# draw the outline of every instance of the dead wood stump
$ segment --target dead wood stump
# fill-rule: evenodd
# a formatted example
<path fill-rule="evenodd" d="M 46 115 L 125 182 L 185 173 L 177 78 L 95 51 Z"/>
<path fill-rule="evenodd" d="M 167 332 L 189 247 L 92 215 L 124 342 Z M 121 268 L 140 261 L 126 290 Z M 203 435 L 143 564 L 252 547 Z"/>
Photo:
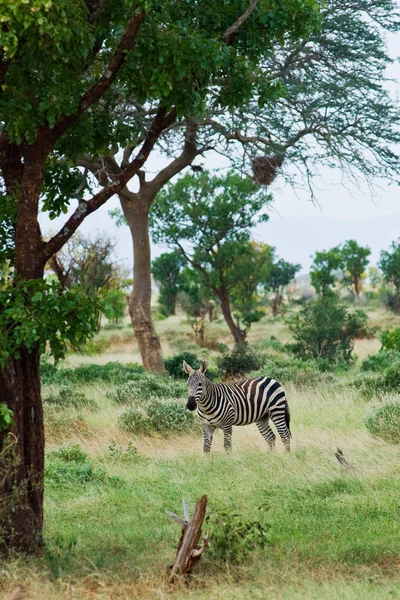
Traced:
<path fill-rule="evenodd" d="M 167 511 L 168 516 L 174 519 L 182 529 L 182 534 L 179 542 L 175 559 L 173 565 L 169 567 L 169 582 L 173 582 L 176 578 L 189 575 L 207 547 L 209 538 L 208 533 L 204 536 L 202 545 L 198 544 L 201 534 L 201 530 L 206 511 L 207 501 L 207 497 L 205 494 L 201 499 L 197 500 L 195 510 L 191 520 L 186 503 L 183 499 L 184 520 L 174 513 Z"/>
<path fill-rule="evenodd" d="M 335 452 L 335 456 L 339 462 L 343 469 L 349 472 L 353 472 L 356 471 L 355 467 L 350 463 L 347 461 L 341 449 L 337 448 L 337 452 Z"/>

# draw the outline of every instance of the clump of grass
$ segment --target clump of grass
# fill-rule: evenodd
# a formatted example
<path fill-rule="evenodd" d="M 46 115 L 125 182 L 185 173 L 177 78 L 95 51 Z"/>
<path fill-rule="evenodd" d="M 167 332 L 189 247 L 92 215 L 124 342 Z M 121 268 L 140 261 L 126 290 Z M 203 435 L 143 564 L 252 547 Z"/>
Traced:
<path fill-rule="evenodd" d="M 92 410 L 97 409 L 97 404 L 94 400 L 89 398 L 82 392 L 75 389 L 70 385 L 63 385 L 59 389 L 44 396 L 44 403 L 53 406 L 60 408 L 65 408 L 72 407 L 77 409 L 88 408 Z"/>
<path fill-rule="evenodd" d="M 375 409 L 365 420 L 365 425 L 370 433 L 379 437 L 386 441 L 399 444 L 400 442 L 400 401 L 394 401 Z"/>
<path fill-rule="evenodd" d="M 42 383 L 46 384 L 69 383 L 80 383 L 84 384 L 93 383 L 99 381 L 119 384 L 137 378 L 139 374 L 143 374 L 144 370 L 142 366 L 134 363 L 124 364 L 117 362 L 109 362 L 104 365 L 92 364 L 82 365 L 76 368 L 66 368 L 58 369 L 49 362 L 44 362 L 41 366 Z"/>
<path fill-rule="evenodd" d="M 147 402 L 144 407 L 140 407 L 132 406 L 120 415 L 118 425 L 121 430 L 133 433 L 145 433 L 150 434 L 155 432 L 162 433 L 169 433 L 187 431 L 192 429 L 198 424 L 193 414 L 185 410 L 182 402 L 172 401 L 162 401 L 153 399 Z"/>
<path fill-rule="evenodd" d="M 58 484 L 68 484 L 72 485 L 79 484 L 83 484 L 95 481 L 105 481 L 106 475 L 105 470 L 101 468 L 94 468 L 93 463 L 78 444 L 73 445 L 63 446 L 56 450 L 50 451 L 46 453 L 45 468 L 45 477 L 47 482 Z"/>
<path fill-rule="evenodd" d="M 44 405 L 44 418 L 46 435 L 46 439 L 53 440 L 67 439 L 73 435 L 80 435 L 83 437 L 89 437 L 89 426 L 82 414 L 74 409 L 62 410 L 54 405 Z"/>
<path fill-rule="evenodd" d="M 176 380 L 162 376 L 147 373 L 137 375 L 135 379 L 118 386 L 114 391 L 108 393 L 108 397 L 116 404 L 122 404 L 143 403 L 153 398 L 161 399 L 172 398 L 176 399 L 181 398 L 187 395 L 187 384 L 182 381 Z"/>

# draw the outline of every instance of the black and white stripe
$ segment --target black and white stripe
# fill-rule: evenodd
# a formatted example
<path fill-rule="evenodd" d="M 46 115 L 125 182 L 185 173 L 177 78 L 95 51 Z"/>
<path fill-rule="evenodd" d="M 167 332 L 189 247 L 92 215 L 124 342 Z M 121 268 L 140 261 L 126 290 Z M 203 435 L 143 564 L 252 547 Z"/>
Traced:
<path fill-rule="evenodd" d="M 184 361 L 183 366 L 189 377 L 188 381 L 189 393 L 187 408 L 191 410 L 197 409 L 202 425 L 204 436 L 204 451 L 209 452 L 215 430 L 220 427 L 224 433 L 224 448 L 230 451 L 233 425 L 244 425 L 256 423 L 259 430 L 268 443 L 270 449 L 274 449 L 276 436 L 269 425 L 270 418 L 277 430 L 287 451 L 290 451 L 290 417 L 287 399 L 284 391 L 280 384 L 272 378 L 260 377 L 229 384 L 213 383 L 204 375 L 207 366 L 204 361 L 198 371 L 193 369 Z"/>

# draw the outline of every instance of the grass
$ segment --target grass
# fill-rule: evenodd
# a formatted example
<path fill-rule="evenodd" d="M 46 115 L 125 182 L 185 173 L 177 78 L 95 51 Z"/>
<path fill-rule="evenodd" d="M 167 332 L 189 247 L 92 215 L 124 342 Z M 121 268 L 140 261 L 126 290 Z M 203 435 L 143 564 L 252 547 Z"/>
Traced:
<path fill-rule="evenodd" d="M 5 598 L 20 584 L 29 600 L 87 600 L 141 598 L 214 600 L 231 599 L 380 599 L 400 597 L 400 467 L 399 447 L 369 435 L 363 422 L 373 406 L 350 384 L 354 370 L 311 388 L 286 385 L 292 415 L 293 453 L 286 455 L 278 438 L 276 453 L 267 453 L 266 444 L 254 425 L 233 430 L 233 454 L 225 455 L 220 431 L 215 434 L 211 455 L 203 457 L 201 431 L 179 435 L 134 435 L 118 429 L 118 417 L 126 407 L 116 405 L 109 397 L 116 387 L 113 382 L 98 381 L 91 384 L 75 384 L 74 389 L 96 403 L 96 407 L 46 407 L 47 471 L 45 502 L 45 547 L 43 556 L 27 559 L 18 556 L 0 569 L 0 598 Z M 181 514 L 181 500 L 185 497 L 191 509 L 202 494 L 208 494 L 208 513 L 217 517 L 219 512 L 233 511 L 245 520 L 259 521 L 267 528 L 267 546 L 255 550 L 239 564 L 214 559 L 207 552 L 197 567 L 190 585 L 168 586 L 164 570 L 173 559 L 180 533 L 175 523 L 164 514 L 167 509 Z M 282 320 L 275 324 L 269 317 L 255 328 L 253 340 L 262 343 L 267 331 L 288 342 L 289 334 Z M 63 366 L 91 363 L 105 364 L 116 359 L 112 345 L 106 355 L 85 357 L 71 355 Z M 189 329 L 175 318 L 172 325 L 169 320 L 156 323 L 173 348 L 172 328 L 178 338 Z M 356 470 L 345 473 L 333 455 L 339 446 Z M 362 340 L 365 356 L 373 351 L 375 340 Z M 82 452 L 60 449 L 78 443 Z M 60 385 L 45 386 L 45 392 L 56 393 Z M 125 362 L 136 361 L 135 353 L 127 354 Z M 207 351 L 212 362 L 217 354 Z M 105 336 L 120 332 L 102 331 Z M 220 324 L 221 341 L 226 341 Z"/>

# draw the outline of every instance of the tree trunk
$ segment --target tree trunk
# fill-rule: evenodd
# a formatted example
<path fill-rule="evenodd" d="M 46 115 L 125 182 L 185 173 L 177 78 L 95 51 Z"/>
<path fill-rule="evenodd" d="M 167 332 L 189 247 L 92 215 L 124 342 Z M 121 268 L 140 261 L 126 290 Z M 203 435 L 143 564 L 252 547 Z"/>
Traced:
<path fill-rule="evenodd" d="M 234 321 L 231 311 L 229 296 L 228 292 L 225 290 L 215 290 L 215 292 L 218 297 L 220 301 L 221 309 L 222 313 L 232 335 L 236 343 L 241 343 L 245 341 L 246 337 L 246 332 L 238 327 Z"/>
<path fill-rule="evenodd" d="M 360 281 L 358 275 L 355 275 L 354 281 L 354 285 L 355 297 L 357 301 L 360 299 Z"/>
<path fill-rule="evenodd" d="M 278 313 L 278 295 L 275 295 L 272 301 L 272 313 L 273 317 L 277 317 Z"/>
<path fill-rule="evenodd" d="M 11 428 L 15 462 L 8 458 L 9 471 L 0 481 L 0 526 L 2 542 L 7 550 L 14 549 L 32 552 L 42 545 L 43 505 L 44 456 L 44 432 L 39 370 L 40 356 L 38 346 L 30 353 L 24 348 L 20 348 L 21 355 L 19 359 L 10 358 L 6 367 L 0 375 L 0 403 L 5 402 L 13 412 L 14 423 Z M 0 450 L 5 451 L 5 441 L 9 435 L 4 432 L 0 437 Z"/>
<path fill-rule="evenodd" d="M 6 443 L 11 440 L 15 462 L 9 457 L 5 466 L 7 472 L 0 479 L 0 527 L 1 535 L 7 550 L 14 549 L 32 552 L 42 545 L 44 460 L 44 440 L 43 411 L 40 386 L 40 353 L 38 344 L 29 351 L 21 344 L 18 358 L 10 357 L 5 367 L 0 373 L 0 403 L 5 402 L 13 412 L 13 424 L 9 432 L 2 432 L 0 436 L 0 451 L 5 452 L 10 446 Z M 23 172 L 17 166 L 8 168 L 8 173 L 19 172 L 21 178 L 20 195 L 18 199 L 18 215 L 15 234 L 15 281 L 42 280 L 44 273 L 44 264 L 43 243 L 37 217 L 46 156 L 46 150 L 43 144 L 25 145 L 24 151 Z M 15 154 L 10 157 L 14 160 L 19 157 Z M 10 185 L 14 178 L 10 176 Z"/>
<path fill-rule="evenodd" d="M 120 195 L 121 205 L 132 235 L 134 256 L 133 289 L 129 299 L 129 313 L 141 355 L 144 368 L 149 371 L 159 372 L 163 373 L 165 370 L 160 341 L 153 324 L 151 313 L 151 262 L 148 213 L 152 199 L 147 198 L 124 190 Z"/>

